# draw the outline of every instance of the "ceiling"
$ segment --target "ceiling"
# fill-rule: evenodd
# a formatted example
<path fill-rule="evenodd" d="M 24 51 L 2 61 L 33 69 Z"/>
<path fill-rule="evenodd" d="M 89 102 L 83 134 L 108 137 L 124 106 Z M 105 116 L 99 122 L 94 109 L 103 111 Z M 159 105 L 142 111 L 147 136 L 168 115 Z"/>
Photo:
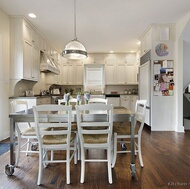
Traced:
<path fill-rule="evenodd" d="M 78 39 L 86 48 L 88 53 L 92 53 L 101 52 L 105 53 L 111 51 L 111 50 L 117 53 L 126 53 L 132 51 L 136 51 L 140 48 L 137 43 L 140 37 L 147 28 L 152 24 L 176 23 L 190 11 L 190 0 L 111 0 L 76 0 L 76 34 Z M 74 39 L 74 0 L 0 0 L 0 9 L 9 15 L 24 15 L 38 30 L 57 50 L 61 52 L 67 43 Z M 33 19 L 28 17 L 28 13 L 32 12 L 36 14 L 37 18 Z"/>

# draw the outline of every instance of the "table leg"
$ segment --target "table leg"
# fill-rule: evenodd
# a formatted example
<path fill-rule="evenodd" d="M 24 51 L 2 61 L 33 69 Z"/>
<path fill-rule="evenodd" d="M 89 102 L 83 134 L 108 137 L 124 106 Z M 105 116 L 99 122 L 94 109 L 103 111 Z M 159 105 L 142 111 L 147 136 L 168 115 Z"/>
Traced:
<path fill-rule="evenodd" d="M 7 164 L 5 167 L 5 173 L 9 176 L 10 176 L 14 173 L 15 161 L 15 123 L 13 118 L 10 118 L 10 165 Z"/>
<path fill-rule="evenodd" d="M 135 162 L 135 136 L 134 138 L 135 132 L 135 118 L 134 116 L 135 115 L 131 116 L 131 166 L 130 164 L 131 171 L 131 175 L 134 177 L 136 173 Z"/>

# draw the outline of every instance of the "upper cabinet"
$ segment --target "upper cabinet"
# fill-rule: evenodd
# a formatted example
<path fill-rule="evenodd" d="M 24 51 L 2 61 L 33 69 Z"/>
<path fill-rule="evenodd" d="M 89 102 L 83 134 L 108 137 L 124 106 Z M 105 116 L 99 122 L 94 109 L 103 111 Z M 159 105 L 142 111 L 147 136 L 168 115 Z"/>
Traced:
<path fill-rule="evenodd" d="M 24 79 L 28 80 L 37 81 L 39 80 L 39 76 L 40 52 L 40 36 L 36 30 L 25 20 L 22 18 L 16 18 L 12 17 L 11 20 L 11 79 Z"/>
<path fill-rule="evenodd" d="M 137 84 L 137 73 L 136 68 L 137 70 L 136 58 L 136 54 L 130 53 L 128 54 L 109 54 L 105 55 L 104 62 L 105 60 L 105 84 L 108 85 L 126 85 Z"/>
<path fill-rule="evenodd" d="M 142 37 L 141 42 L 141 56 L 145 54 L 147 53 L 145 52 L 147 52 L 151 49 L 152 45 L 152 36 L 151 29 Z"/>
<path fill-rule="evenodd" d="M 160 56 L 160 57 L 156 55 L 156 50 L 157 46 L 159 49 L 157 50 L 163 50 L 161 49 L 160 49 L 160 45 L 164 45 L 169 54 L 167 57 L 167 59 L 172 59 L 173 57 L 173 48 L 174 44 L 171 43 L 174 42 L 175 42 L 175 24 L 162 24 L 160 25 L 152 24 L 144 33 L 140 38 L 141 44 L 141 56 L 142 56 L 147 53 L 150 49 L 151 51 L 151 58 L 162 59 L 166 57 Z"/>

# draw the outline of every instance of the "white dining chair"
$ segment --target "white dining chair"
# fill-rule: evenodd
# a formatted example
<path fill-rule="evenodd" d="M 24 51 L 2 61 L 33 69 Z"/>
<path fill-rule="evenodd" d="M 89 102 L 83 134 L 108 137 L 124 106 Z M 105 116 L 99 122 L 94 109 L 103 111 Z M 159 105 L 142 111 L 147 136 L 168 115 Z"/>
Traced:
<path fill-rule="evenodd" d="M 113 107 L 112 105 L 100 104 L 86 104 L 84 105 L 76 106 L 77 119 L 78 133 L 80 141 L 81 151 L 81 175 L 80 182 L 84 184 L 85 172 L 85 163 L 88 162 L 107 162 L 108 172 L 108 179 L 110 184 L 112 184 L 113 180 L 112 179 L 112 170 L 111 166 L 112 154 L 112 140 L 113 118 Z M 107 150 L 107 155 L 106 159 L 87 159 L 89 158 L 85 156 L 85 150 L 88 149 L 102 149 Z M 104 120 L 95 121 L 85 120 L 85 112 L 89 114 L 92 114 L 92 116 L 98 112 L 101 114 L 106 114 L 108 119 Z"/>
<path fill-rule="evenodd" d="M 89 99 L 88 103 L 91 104 L 93 103 L 106 104 L 108 103 L 108 100 L 107 99 L 99 98 L 93 98 Z"/>
<path fill-rule="evenodd" d="M 53 105 L 41 105 L 37 106 L 33 107 L 35 121 L 35 125 L 37 136 L 39 143 L 39 165 L 37 185 L 41 185 L 42 175 L 42 168 L 44 164 L 45 166 L 49 163 L 66 163 L 66 183 L 70 185 L 70 163 L 73 157 L 74 157 L 74 162 L 76 165 L 77 161 L 76 138 L 76 134 L 73 132 L 71 132 L 71 124 L 72 108 L 71 106 Z M 52 159 L 48 157 L 48 151 L 55 151 L 57 150 L 66 151 L 66 158 L 64 159 L 55 159 L 55 155 L 53 159 Z M 39 128 L 53 128 L 50 130 L 44 131 Z M 44 119 L 40 120 L 40 113 L 44 114 Z M 59 115 L 59 120 L 57 120 L 57 119 Z M 72 151 L 72 153 L 69 152 Z M 54 112 L 59 112 L 57 113 Z"/>
<path fill-rule="evenodd" d="M 58 105 L 62 105 L 61 104 L 65 105 L 66 103 L 67 102 L 63 99 L 58 99 Z"/>
<path fill-rule="evenodd" d="M 138 153 L 139 159 L 141 167 L 143 167 L 144 166 L 142 157 L 141 142 L 141 138 L 142 132 L 144 125 L 146 109 L 147 100 L 138 100 L 136 101 L 135 110 L 135 139 L 137 139 L 137 142 L 135 142 L 135 153 L 139 152 Z M 112 164 L 112 167 L 114 167 L 116 162 L 118 152 L 119 153 L 131 153 L 131 151 L 130 149 L 122 150 L 118 150 L 117 147 L 117 143 L 130 143 L 131 137 L 130 127 L 125 125 L 124 126 L 120 126 L 116 125 L 118 126 L 114 126 L 114 152 Z"/>
<path fill-rule="evenodd" d="M 30 123 L 31 122 L 27 122 L 23 124 L 17 123 L 15 124 L 15 128 L 17 133 L 18 145 L 17 149 L 15 166 L 18 166 L 20 157 L 20 153 L 26 153 L 26 155 L 30 154 L 31 153 L 39 153 L 38 149 L 37 151 L 38 146 L 37 135 L 36 137 L 35 127 L 32 127 Z M 28 112 L 28 105 L 27 101 L 14 99 L 16 100 L 10 101 L 12 113 L 14 113 L 22 111 L 22 113 L 27 114 Z M 22 145 L 22 139 L 26 140 Z"/>

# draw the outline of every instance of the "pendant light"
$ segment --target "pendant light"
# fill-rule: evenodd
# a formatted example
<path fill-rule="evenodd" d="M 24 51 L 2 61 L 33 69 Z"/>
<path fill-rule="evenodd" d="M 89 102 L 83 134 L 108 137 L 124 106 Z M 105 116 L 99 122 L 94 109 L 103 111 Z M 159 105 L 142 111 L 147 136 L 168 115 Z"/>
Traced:
<path fill-rule="evenodd" d="M 74 40 L 73 40 L 66 45 L 65 48 L 62 53 L 62 56 L 68 59 L 83 59 L 87 57 L 87 53 L 85 47 L 77 40 L 76 33 L 76 0 L 74 0 Z"/>

